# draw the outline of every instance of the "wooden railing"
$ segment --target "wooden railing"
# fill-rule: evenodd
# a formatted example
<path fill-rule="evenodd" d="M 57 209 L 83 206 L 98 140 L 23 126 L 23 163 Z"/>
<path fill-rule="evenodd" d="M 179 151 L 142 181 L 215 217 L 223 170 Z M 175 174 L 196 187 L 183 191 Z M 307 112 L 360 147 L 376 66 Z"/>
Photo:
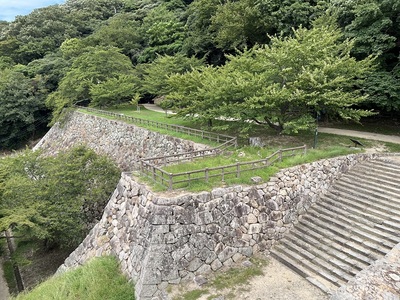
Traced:
<path fill-rule="evenodd" d="M 158 128 L 198 137 L 222 144 L 218 147 L 170 155 L 146 158 L 139 160 L 140 170 L 141 174 L 151 178 L 156 182 L 166 187 L 171 191 L 177 184 L 188 183 L 197 180 L 203 180 L 207 183 L 211 178 L 218 177 L 224 182 L 226 176 L 233 175 L 238 178 L 241 173 L 268 167 L 278 161 L 282 161 L 283 158 L 306 153 L 306 145 L 299 147 L 278 150 L 269 156 L 260 160 L 245 162 L 240 162 L 233 164 L 178 173 L 172 173 L 164 171 L 161 167 L 169 164 L 187 161 L 191 161 L 197 158 L 201 158 L 218 155 L 225 149 L 237 146 L 237 138 L 231 136 L 195 129 L 177 125 L 163 123 L 155 121 L 142 119 L 102 110 L 77 106 L 77 108 L 88 111 L 113 117 L 119 119 L 129 121 L 135 124 Z"/>
<path fill-rule="evenodd" d="M 121 120 L 125 120 L 131 122 L 135 124 L 152 127 L 158 129 L 163 129 L 193 136 L 218 143 L 226 144 L 227 147 L 232 146 L 237 146 L 237 139 L 238 138 L 222 134 L 205 131 L 187 127 L 171 124 L 163 123 L 155 121 L 143 119 L 116 113 L 87 107 L 75 106 L 77 108 L 83 110 L 113 117 Z"/>
<path fill-rule="evenodd" d="M 218 177 L 224 182 L 226 176 L 233 174 L 237 179 L 241 173 L 255 170 L 268 167 L 278 161 L 280 162 L 285 157 L 289 157 L 301 154 L 305 154 L 307 149 L 305 144 L 304 146 L 279 150 L 264 159 L 246 162 L 239 162 L 235 164 L 227 165 L 204 169 L 178 173 L 170 173 L 165 171 L 160 167 L 155 164 L 156 160 L 164 165 L 164 159 L 168 158 L 168 156 L 155 158 L 145 159 L 140 159 L 140 169 L 141 173 L 151 178 L 156 182 L 166 187 L 170 190 L 174 189 L 174 185 L 185 183 L 190 184 L 190 182 L 197 180 L 203 180 L 207 183 L 211 178 Z"/>

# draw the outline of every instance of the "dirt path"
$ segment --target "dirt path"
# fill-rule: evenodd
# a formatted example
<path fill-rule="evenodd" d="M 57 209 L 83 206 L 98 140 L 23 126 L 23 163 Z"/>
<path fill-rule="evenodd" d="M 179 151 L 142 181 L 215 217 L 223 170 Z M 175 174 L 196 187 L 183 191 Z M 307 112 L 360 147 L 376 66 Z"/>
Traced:
<path fill-rule="evenodd" d="M 206 286 L 202 288 L 205 292 L 200 297 L 195 299 L 202 300 L 225 300 L 229 299 L 238 300 L 328 300 L 330 297 L 321 290 L 313 285 L 308 281 L 287 267 L 271 257 L 267 257 L 268 264 L 262 268 L 263 275 L 250 278 L 248 282 L 242 284 L 230 286 L 222 290 L 216 288 L 212 286 Z M 174 287 L 169 293 L 170 299 L 180 299 L 187 292 L 197 290 L 201 288 L 193 282 Z"/>
<path fill-rule="evenodd" d="M 379 134 L 375 133 L 368 132 L 364 132 L 352 130 L 339 129 L 335 128 L 319 127 L 318 130 L 320 132 L 332 134 L 341 135 L 360 138 L 374 140 L 393 143 L 400 144 L 400 136 L 388 135 Z"/>
<path fill-rule="evenodd" d="M 6 300 L 10 298 L 8 287 L 4 277 L 2 266 L 2 260 L 0 257 L 0 300 Z"/>
<path fill-rule="evenodd" d="M 252 300 L 325 300 L 329 299 L 328 295 L 318 288 L 313 285 L 301 276 L 294 272 L 290 269 L 276 260 L 269 257 L 269 263 L 263 270 L 265 275 L 254 277 L 250 282 L 246 290 L 236 295 L 235 299 Z"/>

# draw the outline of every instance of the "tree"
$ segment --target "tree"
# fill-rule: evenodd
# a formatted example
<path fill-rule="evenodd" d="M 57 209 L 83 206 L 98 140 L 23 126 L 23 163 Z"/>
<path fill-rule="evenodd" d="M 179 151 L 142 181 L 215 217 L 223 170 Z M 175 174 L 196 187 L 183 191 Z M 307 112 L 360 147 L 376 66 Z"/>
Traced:
<path fill-rule="evenodd" d="M 61 81 L 58 88 L 54 93 L 50 94 L 45 103 L 53 109 L 53 120 L 60 114 L 64 107 L 71 106 L 82 101 L 86 101 L 90 102 L 92 106 L 103 105 L 108 106 L 123 101 L 125 97 L 128 98 L 132 97 L 136 91 L 132 87 L 131 94 L 129 94 L 129 87 L 125 87 L 134 78 L 133 67 L 129 58 L 121 53 L 117 48 L 111 47 L 107 48 L 101 47 L 88 47 L 81 55 L 74 60 L 70 70 L 66 74 Z M 104 87 L 111 87 L 114 89 L 107 95 L 112 96 L 107 99 L 103 96 L 99 95 L 99 91 L 104 90 Z M 124 92 L 113 95 L 111 93 L 118 91 L 118 84 L 123 85 Z M 94 87 L 97 85 L 102 85 L 102 87 Z"/>
<path fill-rule="evenodd" d="M 398 71 L 400 64 L 400 46 L 399 42 L 400 38 L 400 0 L 385 0 L 381 1 L 375 0 L 351 1 L 341 0 L 336 0 L 332 2 L 331 13 L 337 17 L 338 23 L 343 29 L 345 37 L 354 39 L 355 44 L 352 50 L 352 55 L 358 59 L 362 59 L 372 54 L 377 56 L 378 68 L 362 85 L 362 89 L 370 96 L 368 100 L 368 106 L 379 110 L 393 113 L 400 110 L 400 106 L 399 95 L 400 87 Z"/>
<path fill-rule="evenodd" d="M 216 34 L 211 27 L 211 18 L 216 14 L 218 6 L 220 5 L 220 1 L 216 0 L 194 0 L 188 7 L 186 12 L 187 16 L 185 27 L 185 39 L 183 45 L 183 51 L 189 56 L 194 55 L 201 58 L 205 57 L 210 64 L 218 65 L 223 62 L 223 52 L 217 48 L 214 42 L 215 36 Z"/>
<path fill-rule="evenodd" d="M 97 155 L 91 150 L 82 147 L 78 147 L 54 157 L 42 157 L 40 153 L 27 150 L 19 155 L 2 159 L 0 163 L 0 230 L 12 229 L 46 242 L 47 246 L 54 245 L 68 247 L 73 247 L 80 243 L 89 230 L 87 226 L 95 221 L 90 214 L 85 213 L 85 209 L 105 204 L 119 178 L 119 169 L 106 158 Z"/>
<path fill-rule="evenodd" d="M 349 55 L 354 43 L 349 40 L 341 42 L 342 32 L 325 19 L 319 19 L 311 30 L 300 28 L 293 31 L 293 37 L 271 37 L 271 45 L 254 47 L 235 56 L 230 56 L 226 65 L 216 68 L 206 68 L 182 75 L 171 76 L 170 83 L 172 91 L 168 96 L 174 107 L 183 116 L 203 115 L 207 118 L 232 118 L 240 122 L 244 129 L 251 125 L 248 120 L 274 128 L 278 132 L 292 132 L 315 127 L 315 113 L 323 113 L 329 116 L 358 121 L 360 117 L 370 115 L 369 111 L 354 109 L 353 106 L 367 99 L 355 88 L 373 69 L 373 59 L 369 58 L 359 61 Z"/>
<path fill-rule="evenodd" d="M 15 68 L 9 69 L 5 69 L 0 72 L 0 149 L 14 149 L 31 137 L 39 126 L 47 123 L 47 114 L 44 102 L 44 92 L 43 87 L 39 82 L 25 76 Z"/>
<path fill-rule="evenodd" d="M 122 53 L 130 57 L 133 62 L 142 48 L 143 38 L 140 34 L 140 23 L 135 18 L 135 14 L 131 13 L 120 13 L 110 18 L 98 29 L 86 39 L 85 44 L 92 46 L 112 46 L 121 49 Z"/>
<path fill-rule="evenodd" d="M 203 65 L 203 61 L 193 57 L 190 58 L 185 56 L 182 54 L 177 54 L 173 56 L 164 55 L 166 56 L 158 56 L 152 63 L 143 65 L 143 77 L 141 89 L 142 93 L 149 94 L 157 96 L 165 96 L 168 92 L 168 86 L 167 81 L 169 76 L 175 74 L 182 74 L 200 66 Z"/>
<path fill-rule="evenodd" d="M 235 49 L 243 49 L 247 47 L 251 47 L 257 44 L 265 44 L 269 42 L 269 36 L 277 34 L 284 35 L 291 35 L 293 28 L 305 27 L 309 28 L 313 20 L 322 15 L 325 11 L 327 7 L 326 1 L 273 0 L 267 0 L 263 1 L 253 0 L 241 0 L 237 1 L 227 1 L 219 6 L 215 14 L 211 19 L 211 28 L 216 32 L 214 41 L 218 47 L 230 52 Z"/>
<path fill-rule="evenodd" d="M 143 63 L 151 62 L 159 55 L 173 55 L 181 51 L 184 37 L 183 24 L 177 15 L 173 11 L 169 11 L 166 5 L 160 5 L 151 10 L 143 20 L 140 30 L 144 40 L 144 48 L 138 57 L 138 62 Z"/>

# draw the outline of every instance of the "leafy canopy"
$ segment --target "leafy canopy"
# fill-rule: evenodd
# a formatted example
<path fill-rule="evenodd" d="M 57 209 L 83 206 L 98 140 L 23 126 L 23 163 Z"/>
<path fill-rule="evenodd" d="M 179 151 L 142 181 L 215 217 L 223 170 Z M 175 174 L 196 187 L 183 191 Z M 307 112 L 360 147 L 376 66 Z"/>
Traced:
<path fill-rule="evenodd" d="M 254 47 L 235 56 L 229 56 L 229 61 L 223 66 L 215 68 L 209 67 L 181 75 L 172 75 L 169 81 L 172 91 L 167 98 L 182 116 L 200 116 L 206 118 L 222 118 L 238 120 L 245 130 L 252 122 L 267 125 L 279 132 L 294 132 L 315 127 L 315 114 L 320 113 L 344 119 L 358 120 L 363 116 L 371 115 L 369 111 L 354 109 L 353 106 L 367 99 L 355 88 L 372 70 L 374 61 L 371 57 L 358 61 L 349 55 L 354 43 L 349 40 L 342 41 L 341 31 L 326 20 L 318 20 L 312 29 L 300 28 L 294 31 L 292 37 L 271 37 L 271 45 Z"/>
<path fill-rule="evenodd" d="M 94 152 L 83 147 L 78 147 L 54 157 L 42 157 L 39 152 L 25 150 L 22 154 L 5 158 L 0 160 L 0 232 L 12 227 L 16 231 L 23 232 L 51 244 L 69 247 L 78 245 L 88 232 L 87 225 L 94 222 L 93 216 L 84 213 L 89 208 L 93 209 L 96 205 L 105 205 L 119 177 L 119 170 L 111 161 L 104 157 L 98 156 Z"/>

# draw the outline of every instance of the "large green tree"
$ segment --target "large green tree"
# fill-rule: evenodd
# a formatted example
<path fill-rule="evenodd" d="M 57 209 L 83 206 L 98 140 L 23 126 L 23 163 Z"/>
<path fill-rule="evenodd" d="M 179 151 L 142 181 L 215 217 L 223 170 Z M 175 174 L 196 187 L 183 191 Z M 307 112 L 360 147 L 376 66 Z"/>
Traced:
<path fill-rule="evenodd" d="M 165 96 L 168 92 L 168 77 L 174 74 L 182 74 L 190 71 L 195 68 L 202 66 L 204 64 L 202 60 L 192 57 L 191 58 L 187 57 L 182 54 L 177 54 L 173 56 L 164 55 L 166 56 L 159 56 L 151 63 L 142 65 L 141 68 L 143 78 L 140 84 L 141 84 L 140 91 L 144 94 L 149 94 L 155 96 Z"/>
<path fill-rule="evenodd" d="M 181 75 L 171 76 L 169 83 L 173 91 L 169 96 L 169 100 L 182 116 L 202 116 L 207 119 L 220 117 L 236 120 L 235 125 L 240 121 L 242 128 L 248 128 L 250 120 L 259 124 L 264 124 L 273 128 L 278 132 L 296 132 L 300 130 L 315 127 L 315 114 L 322 113 L 329 116 L 345 119 L 358 120 L 363 116 L 371 115 L 369 111 L 355 109 L 353 106 L 362 102 L 367 98 L 354 88 L 372 71 L 373 61 L 370 57 L 359 61 L 349 55 L 354 43 L 349 40 L 342 41 L 341 31 L 333 25 L 328 25 L 331 21 L 324 18 L 317 21 L 312 29 L 301 28 L 294 31 L 292 37 L 271 37 L 271 45 L 255 47 L 230 58 L 226 65 L 216 68 L 205 68 Z"/>
<path fill-rule="evenodd" d="M 355 43 L 351 54 L 358 59 L 362 59 L 371 54 L 376 55 L 379 66 L 377 70 L 366 80 L 362 87 L 369 96 L 368 101 L 369 106 L 383 111 L 400 112 L 400 76 L 399 72 L 400 60 L 400 0 L 362 0 L 358 1 L 336 0 L 332 2 L 330 10 L 337 18 L 339 24 L 343 30 L 345 37 L 354 39 Z"/>
<path fill-rule="evenodd" d="M 134 78 L 133 67 L 129 58 L 121 53 L 117 48 L 111 47 L 107 48 L 101 47 L 88 47 L 85 51 L 74 60 L 70 69 L 62 79 L 57 90 L 48 97 L 46 101 L 47 105 L 52 108 L 54 117 L 58 116 L 64 108 L 84 101 L 89 102 L 93 106 L 104 107 L 123 102 L 128 102 L 135 92 L 133 84 Z M 101 93 L 101 91 L 107 92 L 107 95 Z"/>
<path fill-rule="evenodd" d="M 48 119 L 44 102 L 44 92 L 43 85 L 37 80 L 27 77 L 15 68 L 3 69 L 0 73 L 0 149 L 14 149 L 33 135 L 39 126 L 47 123 Z"/>
<path fill-rule="evenodd" d="M 27 150 L 20 154 L 0 160 L 0 231 L 10 228 L 43 241 L 48 245 L 75 246 L 80 243 L 89 230 L 88 225 L 96 221 L 90 213 L 84 213 L 99 205 L 105 205 L 119 178 L 119 170 L 109 159 L 96 155 L 93 151 L 82 147 L 78 147 L 54 157 L 42 157 L 40 153 Z"/>

